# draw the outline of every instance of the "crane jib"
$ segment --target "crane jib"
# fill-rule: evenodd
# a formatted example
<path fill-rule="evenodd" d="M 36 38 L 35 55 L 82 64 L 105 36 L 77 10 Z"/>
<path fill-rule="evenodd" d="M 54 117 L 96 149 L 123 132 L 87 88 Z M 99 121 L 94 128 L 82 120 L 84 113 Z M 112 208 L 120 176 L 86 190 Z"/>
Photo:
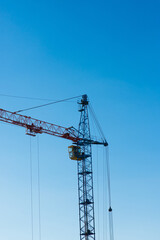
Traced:
<path fill-rule="evenodd" d="M 23 115 L 13 112 L 2 109 L 0 109 L 0 121 L 20 126 L 26 128 L 26 133 L 27 135 L 36 136 L 36 134 L 40 134 L 44 133 L 55 136 L 70 140 L 74 142 L 75 143 L 79 143 L 80 146 L 84 140 L 86 144 L 102 144 L 107 147 L 108 143 L 105 141 L 98 141 L 91 139 L 83 139 L 79 136 L 79 132 L 76 128 L 72 127 L 67 127 L 69 128 L 64 127 L 54 124 L 43 121 Z"/>
<path fill-rule="evenodd" d="M 68 128 L 64 127 L 54 124 L 43 121 L 29 117 L 29 116 L 22 115 L 12 112 L 2 109 L 0 109 L 0 121 L 20 126 L 26 128 L 27 132 L 27 134 L 31 134 L 32 136 L 32 133 L 37 134 L 45 133 L 48 134 L 67 139 L 74 141 L 72 142 L 76 142 L 81 139 L 78 136 L 78 131 L 74 128 L 70 127 Z"/>

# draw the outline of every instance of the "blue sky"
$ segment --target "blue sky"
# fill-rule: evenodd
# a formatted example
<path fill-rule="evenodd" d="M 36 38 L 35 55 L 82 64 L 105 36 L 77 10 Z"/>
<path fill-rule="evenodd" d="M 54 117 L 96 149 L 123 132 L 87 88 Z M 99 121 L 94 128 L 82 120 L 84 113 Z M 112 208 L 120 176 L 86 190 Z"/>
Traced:
<path fill-rule="evenodd" d="M 91 101 L 110 146 L 110 155 L 112 186 L 112 194 L 114 214 L 115 240 L 151 239 L 159 240 L 160 236 L 159 224 L 160 220 L 160 194 L 159 190 L 160 178 L 159 174 L 160 162 L 160 152 L 159 148 L 160 132 L 159 128 L 160 116 L 160 72 L 159 68 L 160 60 L 160 28 L 159 1 L 83 1 L 79 2 L 71 1 L 18 1 L 0 0 L 0 94 L 4 94 L 42 98 L 57 100 L 87 93 Z M 69 142 L 49 136 L 40 136 L 40 149 L 42 196 L 42 235 L 44 240 L 68 238 L 79 239 L 76 165 L 68 159 L 67 149 Z M 18 127 L 0 124 L 1 137 L 0 178 L 1 193 L 0 208 L 0 227 L 0 237 L 6 240 L 30 239 L 29 156 L 29 137 L 25 136 L 24 131 Z M 64 126 L 77 126 L 79 119 L 76 101 L 74 101 L 24 113 L 34 117 Z M 13 111 L 47 102 L 12 98 L 0 96 L 1 107 Z M 34 170 L 35 239 L 38 239 L 36 180 L 37 139 L 32 139 Z M 103 240 L 102 234 L 98 233 L 97 240 Z"/>

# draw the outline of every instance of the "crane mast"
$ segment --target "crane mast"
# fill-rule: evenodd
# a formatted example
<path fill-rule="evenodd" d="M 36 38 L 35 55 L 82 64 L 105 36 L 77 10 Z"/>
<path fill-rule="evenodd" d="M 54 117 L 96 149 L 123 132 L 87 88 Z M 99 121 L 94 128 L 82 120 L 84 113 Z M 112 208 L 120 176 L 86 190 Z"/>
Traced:
<path fill-rule="evenodd" d="M 92 161 L 92 156 L 91 143 L 90 141 L 86 142 L 85 139 L 91 139 L 90 133 L 90 129 L 88 115 L 88 108 L 87 110 L 88 102 L 87 95 L 83 95 L 82 99 L 80 103 L 81 107 L 79 111 L 81 112 L 79 127 L 79 133 L 81 137 L 82 135 L 82 140 L 78 141 L 77 145 L 81 147 L 82 154 L 81 155 L 81 160 L 77 161 L 78 177 L 78 185 L 79 207 L 79 214 L 80 234 L 80 240 L 86 239 L 85 240 L 95 239 L 95 228 L 94 207 L 93 182 Z"/>

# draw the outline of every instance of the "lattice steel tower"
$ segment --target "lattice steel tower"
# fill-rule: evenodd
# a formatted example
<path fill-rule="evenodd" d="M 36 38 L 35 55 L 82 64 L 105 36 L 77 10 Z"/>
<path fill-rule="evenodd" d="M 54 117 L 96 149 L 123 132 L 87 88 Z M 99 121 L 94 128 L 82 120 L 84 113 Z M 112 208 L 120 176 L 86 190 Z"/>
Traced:
<path fill-rule="evenodd" d="M 88 100 L 87 95 L 83 95 L 82 98 L 81 102 L 79 102 L 80 106 L 80 110 L 79 110 L 81 113 L 79 127 L 79 136 L 82 140 L 78 141 L 77 145 L 81 147 L 81 153 L 82 151 L 81 159 L 83 160 L 77 161 L 78 175 L 78 184 L 79 206 L 79 213 L 80 235 L 80 240 L 84 239 L 86 240 L 95 239 L 95 229 L 94 208 L 93 183 L 92 162 L 91 142 L 90 129 L 88 115 Z"/>

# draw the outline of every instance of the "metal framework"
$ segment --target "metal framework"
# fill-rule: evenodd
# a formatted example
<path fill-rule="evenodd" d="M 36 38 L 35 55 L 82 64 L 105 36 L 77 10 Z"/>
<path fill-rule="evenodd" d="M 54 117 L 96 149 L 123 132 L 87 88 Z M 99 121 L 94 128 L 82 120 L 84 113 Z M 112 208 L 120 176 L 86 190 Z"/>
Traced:
<path fill-rule="evenodd" d="M 72 142 L 78 142 L 76 141 L 80 140 L 78 136 L 78 132 L 74 127 L 70 127 L 68 128 L 60 126 L 43 121 L 38 120 L 30 117 L 18 114 L 2 109 L 0 109 L 0 121 L 1 121 L 16 125 L 26 128 L 26 134 L 34 136 L 38 133 L 42 134 L 43 133 L 44 133 L 67 139 L 74 141 Z"/>
<path fill-rule="evenodd" d="M 79 213 L 80 235 L 80 240 L 95 240 L 95 230 L 94 207 L 93 182 L 92 163 L 92 155 L 91 144 L 101 144 L 107 146 L 108 144 L 105 139 L 102 141 L 98 141 L 92 138 L 91 139 L 88 112 L 88 100 L 87 95 L 83 95 L 80 103 L 80 107 L 81 107 L 79 111 L 81 112 L 80 121 L 78 130 L 73 127 L 68 128 L 60 126 L 43 121 L 26 116 L 18 114 L 15 112 L 11 112 L 0 108 L 0 121 L 1 121 L 16 125 L 26 128 L 26 134 L 34 136 L 39 133 L 40 134 L 44 133 L 63 138 L 73 141 L 77 146 L 81 148 L 81 160 L 77 161 L 78 177 L 78 185 L 79 207 Z"/>
<path fill-rule="evenodd" d="M 81 113 L 79 127 L 79 133 L 82 138 L 82 140 L 78 141 L 77 145 L 81 147 L 82 155 L 82 160 L 77 162 L 78 176 L 78 184 L 79 206 L 79 214 L 80 234 L 80 240 L 84 239 L 87 240 L 95 239 L 95 229 L 94 208 L 93 183 L 92 162 L 92 160 L 91 141 L 86 142 L 85 139 L 89 139 L 91 140 L 89 123 L 87 106 L 88 104 L 87 95 L 83 95 L 81 102 L 80 101 L 81 109 L 79 110 Z"/>

